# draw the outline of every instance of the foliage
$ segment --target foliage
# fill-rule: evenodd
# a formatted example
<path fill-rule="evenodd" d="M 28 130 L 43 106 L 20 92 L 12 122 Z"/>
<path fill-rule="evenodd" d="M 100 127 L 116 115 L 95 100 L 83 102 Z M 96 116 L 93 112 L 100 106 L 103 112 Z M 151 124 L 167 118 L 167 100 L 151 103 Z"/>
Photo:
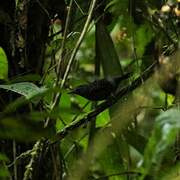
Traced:
<path fill-rule="evenodd" d="M 7 79 L 8 75 L 8 64 L 6 55 L 3 49 L 1 47 L 0 50 L 0 68 L 1 70 L 0 75 L 0 79 Z"/>
<path fill-rule="evenodd" d="M 80 0 L 57 1 L 53 0 L 41 1 L 8 1 L 0 6 L 0 31 L 2 35 L 0 42 L 0 179 L 34 180 L 39 179 L 67 179 L 72 180 L 91 179 L 118 180 L 131 179 L 136 180 L 155 179 L 178 179 L 180 164 L 180 139 L 179 82 L 179 59 L 180 55 L 179 46 L 179 1 L 132 0 L 128 1 L 122 0 L 105 0 L 101 1 L 93 0 L 84 1 Z M 88 83 L 101 78 L 120 75 L 130 72 L 130 78 L 122 82 L 113 94 L 102 102 L 91 102 L 80 96 L 68 93 L 72 89 L 79 85 Z"/>

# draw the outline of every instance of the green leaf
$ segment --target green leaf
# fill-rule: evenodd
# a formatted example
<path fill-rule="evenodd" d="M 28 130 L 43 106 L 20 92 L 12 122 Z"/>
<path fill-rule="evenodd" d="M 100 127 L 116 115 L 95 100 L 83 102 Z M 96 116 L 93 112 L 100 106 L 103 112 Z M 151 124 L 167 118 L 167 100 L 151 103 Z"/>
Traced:
<path fill-rule="evenodd" d="M 137 29 L 135 38 L 136 50 L 138 57 L 141 57 L 144 53 L 146 45 L 151 41 L 154 35 L 152 30 L 151 28 L 148 24 L 144 24 Z"/>
<path fill-rule="evenodd" d="M 50 130 L 52 129 L 47 129 L 43 128 L 43 124 L 42 120 L 40 121 L 35 121 L 30 118 L 27 114 L 23 115 L 23 114 L 17 118 L 13 117 L 11 117 L 1 118 L 0 125 L 0 138 L 3 139 L 13 139 L 24 142 L 30 142 L 35 141 L 42 137 L 50 137 L 55 134 Z"/>
<path fill-rule="evenodd" d="M 0 168 L 0 177 L 2 178 L 4 178 L 7 177 L 5 178 L 10 177 L 9 171 L 3 167 L 1 165 Z"/>
<path fill-rule="evenodd" d="M 179 178 L 180 166 L 180 162 L 176 164 L 173 165 L 175 166 L 172 166 L 165 171 L 162 172 L 162 177 L 161 175 L 160 180 L 168 180 L 169 179 L 174 180 L 178 180 L 179 179 L 178 176 Z"/>
<path fill-rule="evenodd" d="M 103 69 L 105 76 L 114 75 L 118 75 L 122 73 L 122 70 L 117 53 L 112 40 L 109 33 L 106 28 L 106 27 L 102 22 L 98 22 L 96 28 L 96 36 L 97 54 L 97 58 L 101 61 Z"/>
<path fill-rule="evenodd" d="M 153 174 L 154 176 L 156 172 L 157 174 L 159 170 L 164 156 L 169 147 L 174 143 L 179 130 L 180 130 L 180 120 L 179 122 L 180 116 L 180 111 L 175 109 L 172 109 L 167 111 L 160 114 L 156 119 L 155 127 L 147 145 L 145 149 L 143 166 L 145 174 L 144 176 L 148 174 Z"/>
<path fill-rule="evenodd" d="M 101 115 L 96 117 L 96 126 L 98 127 L 102 127 L 106 125 L 109 121 L 110 119 L 108 110 L 105 111 L 101 113 Z"/>
<path fill-rule="evenodd" d="M 112 12 L 114 14 L 116 14 L 118 16 L 123 15 L 127 13 L 127 10 L 129 2 L 126 0 L 120 0 L 122 1 L 116 0 L 112 0 L 108 3 L 110 4 L 107 4 L 106 9 L 109 9 L 111 13 Z"/>
<path fill-rule="evenodd" d="M 114 45 L 110 35 L 106 28 L 106 26 L 102 23 L 104 22 L 99 21 L 96 26 L 96 55 L 98 59 L 102 65 L 103 71 L 105 76 L 121 75 L 122 73 L 122 68 Z M 110 116 L 111 116 L 113 110 L 117 108 L 118 105 L 114 105 L 116 106 L 111 107 Z"/>
<path fill-rule="evenodd" d="M 18 83 L 7 85 L 0 85 L 0 88 L 12 91 L 22 95 L 26 97 L 26 99 L 29 99 L 38 94 L 41 93 L 45 92 L 48 89 L 44 87 L 42 87 L 40 88 L 35 85 L 35 84 L 27 82 L 20 82 L 22 83 Z"/>
<path fill-rule="evenodd" d="M 0 166 L 0 175 L 1 179 L 3 177 L 8 177 L 9 176 L 9 172 L 5 166 L 5 162 L 8 162 L 9 160 L 7 156 L 5 154 L 1 153 L 0 154 L 0 163 L 1 161 Z"/>
<path fill-rule="evenodd" d="M 0 47 L 0 79 L 7 79 L 8 77 L 8 62 L 7 57 L 3 49 Z"/>
<path fill-rule="evenodd" d="M 12 112 L 17 111 L 18 108 L 23 106 L 24 105 L 28 104 L 31 100 L 32 103 L 38 104 L 37 103 L 42 97 L 46 97 L 49 93 L 53 93 L 53 92 L 55 93 L 60 92 L 59 88 L 46 88 L 48 89 L 40 90 L 39 92 L 31 94 L 32 95 L 27 97 L 30 99 L 28 99 L 24 96 L 19 97 L 15 100 L 7 105 L 1 113 L 0 111 L 0 115 L 1 115 L 5 116 L 4 115 L 9 113 Z M 62 90 L 61 92 L 63 92 Z"/>
<path fill-rule="evenodd" d="M 125 138 L 128 144 L 129 144 L 136 149 L 139 153 L 143 154 L 145 146 L 147 142 L 147 139 L 137 132 L 133 131 L 126 131 L 125 134 Z"/>
<path fill-rule="evenodd" d="M 7 156 L 4 154 L 0 153 L 0 161 L 8 161 L 9 160 Z"/>

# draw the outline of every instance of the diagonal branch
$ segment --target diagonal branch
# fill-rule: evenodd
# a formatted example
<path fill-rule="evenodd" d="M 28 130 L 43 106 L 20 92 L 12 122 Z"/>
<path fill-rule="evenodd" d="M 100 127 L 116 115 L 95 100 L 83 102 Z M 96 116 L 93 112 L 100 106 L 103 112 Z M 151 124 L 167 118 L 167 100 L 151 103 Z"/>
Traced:
<path fill-rule="evenodd" d="M 110 98 L 98 105 L 95 110 L 92 111 L 83 118 L 79 120 L 73 122 L 60 131 L 58 132 L 57 133 L 55 138 L 57 140 L 51 144 L 53 144 L 64 138 L 72 131 L 87 123 L 88 122 L 92 121 L 94 118 L 95 117 L 105 110 L 110 107 L 114 104 L 123 96 L 130 92 L 131 92 L 142 84 L 142 78 L 144 82 L 146 80 L 147 80 L 153 72 L 153 70 L 156 64 L 156 62 L 150 66 L 150 67 L 146 69 L 142 75 L 133 81 L 130 85 L 126 86 L 125 87 L 121 89 L 115 94 L 116 98 Z"/>

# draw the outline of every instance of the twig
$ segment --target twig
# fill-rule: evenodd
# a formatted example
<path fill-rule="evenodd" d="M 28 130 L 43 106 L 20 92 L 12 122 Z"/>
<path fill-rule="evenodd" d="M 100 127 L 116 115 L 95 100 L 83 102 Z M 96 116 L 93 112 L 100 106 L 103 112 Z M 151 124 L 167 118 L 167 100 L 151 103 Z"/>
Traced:
<path fill-rule="evenodd" d="M 27 151 L 22 153 L 17 157 L 16 157 L 12 163 L 7 165 L 8 169 L 9 168 L 15 164 L 22 159 L 26 158 L 32 155 L 30 154 L 33 152 L 33 148 L 32 150 L 27 150 Z"/>
<path fill-rule="evenodd" d="M 13 160 L 17 159 L 16 158 L 16 142 L 17 141 L 13 140 Z M 17 180 L 17 166 L 15 162 L 13 169 L 14 171 L 14 180 Z"/>
<path fill-rule="evenodd" d="M 76 120 L 81 114 L 82 112 L 83 114 L 83 110 L 89 105 L 89 102 L 86 102 L 84 106 L 82 108 L 79 113 L 78 113 L 73 117 L 72 122 Z"/>
<path fill-rule="evenodd" d="M 76 0 L 74 0 L 74 4 L 75 3 L 77 7 L 80 11 L 82 15 L 87 15 L 82 9 L 79 4 L 78 4 Z"/>
<path fill-rule="evenodd" d="M 48 17 L 50 20 L 50 16 L 48 11 L 44 6 L 39 0 L 36 0 L 36 1 L 39 5 L 40 7 L 45 13 Z"/>
<path fill-rule="evenodd" d="M 58 85 L 60 77 L 61 64 L 62 60 L 62 56 L 66 41 L 67 36 L 68 28 L 70 21 L 70 17 L 72 6 L 73 0 L 71 0 L 69 5 L 69 9 L 67 15 L 66 21 L 65 24 L 65 28 L 64 30 L 62 42 L 60 52 L 60 56 L 58 61 L 57 70 L 57 79 L 55 83 L 55 85 Z"/>
<path fill-rule="evenodd" d="M 42 150 L 43 146 L 44 140 L 41 140 L 37 141 L 32 150 L 33 153 L 31 153 L 31 157 L 32 156 L 30 161 L 28 165 L 26 167 L 26 171 L 25 171 L 23 180 L 27 180 L 32 179 L 32 175 L 34 166 L 37 161 L 38 158 Z"/>
<path fill-rule="evenodd" d="M 85 135 L 84 133 L 82 137 L 81 137 L 76 141 L 74 141 L 72 145 L 65 154 L 64 156 L 64 160 L 65 158 L 66 160 L 69 155 L 73 150 L 76 146 L 76 143 L 77 145 L 80 141 L 81 143 L 81 139 L 82 140 L 88 135 L 86 132 Z"/>

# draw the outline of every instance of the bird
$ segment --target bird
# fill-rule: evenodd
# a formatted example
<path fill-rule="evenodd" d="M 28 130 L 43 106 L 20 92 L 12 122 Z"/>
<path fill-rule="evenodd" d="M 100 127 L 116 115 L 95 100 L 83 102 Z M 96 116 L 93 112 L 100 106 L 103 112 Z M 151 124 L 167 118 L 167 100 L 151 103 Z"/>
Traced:
<path fill-rule="evenodd" d="M 69 94 L 75 94 L 83 97 L 91 101 L 99 101 L 104 100 L 111 96 L 117 89 L 121 81 L 126 79 L 130 77 L 130 73 L 126 73 L 126 74 L 119 76 L 109 77 L 97 80 L 94 81 L 88 84 L 86 84 L 80 85 L 76 87 L 71 91 L 70 90 Z"/>

